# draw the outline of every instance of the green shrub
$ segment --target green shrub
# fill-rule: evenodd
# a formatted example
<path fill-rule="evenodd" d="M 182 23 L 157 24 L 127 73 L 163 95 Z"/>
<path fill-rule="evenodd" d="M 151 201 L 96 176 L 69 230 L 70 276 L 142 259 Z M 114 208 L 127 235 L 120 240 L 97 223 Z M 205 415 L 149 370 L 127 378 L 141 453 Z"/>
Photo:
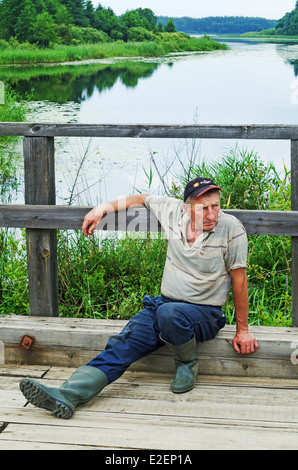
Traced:
<path fill-rule="evenodd" d="M 156 40 L 156 38 L 155 34 L 142 27 L 133 27 L 128 30 L 128 41 L 137 42 L 152 41 Z"/>
<path fill-rule="evenodd" d="M 72 25 L 70 27 L 70 31 L 72 38 L 72 43 L 75 44 L 86 44 L 91 43 L 89 44 L 100 43 L 108 42 L 110 41 L 109 37 L 105 32 L 89 27 L 80 27 Z"/>
<path fill-rule="evenodd" d="M 0 48 L 1 50 L 6 49 L 10 46 L 8 42 L 6 40 L 2 39 L 0 39 Z"/>
<path fill-rule="evenodd" d="M 180 33 L 176 32 L 172 33 L 166 32 L 162 32 L 164 33 L 157 33 L 158 36 L 162 41 L 167 42 L 185 40 L 187 40 L 191 37 L 185 33 Z"/>

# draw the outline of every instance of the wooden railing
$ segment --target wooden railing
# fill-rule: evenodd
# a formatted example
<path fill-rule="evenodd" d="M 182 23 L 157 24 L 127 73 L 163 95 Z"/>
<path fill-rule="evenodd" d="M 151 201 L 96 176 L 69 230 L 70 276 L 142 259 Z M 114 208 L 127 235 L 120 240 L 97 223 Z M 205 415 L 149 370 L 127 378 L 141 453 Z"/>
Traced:
<path fill-rule="evenodd" d="M 291 211 L 224 211 L 239 217 L 249 234 L 287 235 L 292 237 L 292 325 L 298 327 L 298 126 L 268 125 L 245 125 L 237 126 L 215 125 L 108 125 L 13 123 L 0 123 L 0 135 L 23 136 L 25 187 L 25 205 L 0 205 L 0 227 L 26 227 L 28 269 L 30 314 L 38 316 L 59 316 L 57 277 L 57 248 L 56 233 L 57 229 L 80 229 L 85 215 L 91 207 L 55 206 L 55 169 L 54 138 L 59 136 L 72 137 L 175 138 L 219 139 L 291 140 Z M 162 229 L 154 216 L 143 207 L 133 210 L 110 214 L 103 218 L 98 227 L 99 230 L 149 231 L 161 231 Z"/>

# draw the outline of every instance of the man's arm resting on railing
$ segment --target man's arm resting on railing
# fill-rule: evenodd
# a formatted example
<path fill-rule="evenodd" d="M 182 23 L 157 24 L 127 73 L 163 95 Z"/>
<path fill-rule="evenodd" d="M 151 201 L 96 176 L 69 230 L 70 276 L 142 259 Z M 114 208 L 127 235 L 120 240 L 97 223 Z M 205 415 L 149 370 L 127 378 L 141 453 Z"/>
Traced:
<path fill-rule="evenodd" d="M 248 322 L 248 315 L 249 309 L 247 285 L 246 268 L 240 268 L 230 271 L 232 283 L 233 299 L 235 307 L 236 317 L 236 334 L 233 340 L 233 346 L 238 354 L 249 354 L 255 352 L 259 346 L 257 341 L 249 331 Z"/>
<path fill-rule="evenodd" d="M 96 227 L 102 218 L 106 213 L 118 211 L 127 209 L 132 206 L 140 206 L 144 205 L 144 201 L 149 194 L 140 194 L 138 195 L 132 195 L 120 198 L 114 201 L 107 203 L 101 204 L 95 207 L 89 212 L 86 215 L 83 222 L 82 229 L 85 236 L 92 235 Z"/>

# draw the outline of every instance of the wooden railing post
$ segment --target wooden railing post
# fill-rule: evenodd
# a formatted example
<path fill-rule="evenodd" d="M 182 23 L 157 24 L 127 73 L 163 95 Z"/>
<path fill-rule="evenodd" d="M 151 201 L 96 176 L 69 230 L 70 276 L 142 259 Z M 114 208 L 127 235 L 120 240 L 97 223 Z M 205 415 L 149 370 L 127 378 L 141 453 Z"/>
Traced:
<path fill-rule="evenodd" d="M 58 297 L 57 266 L 57 231 L 45 229 L 26 229 L 29 290 L 29 299 L 30 315 L 41 316 L 59 316 Z M 38 205 L 55 205 L 56 198 L 55 193 L 55 173 L 54 150 L 54 137 L 25 137 L 23 145 L 24 153 L 25 193 L 25 204 Z"/>
<path fill-rule="evenodd" d="M 292 326 L 298 327 L 298 237 L 292 237 Z M 298 212 L 298 140 L 291 140 L 291 209 Z"/>

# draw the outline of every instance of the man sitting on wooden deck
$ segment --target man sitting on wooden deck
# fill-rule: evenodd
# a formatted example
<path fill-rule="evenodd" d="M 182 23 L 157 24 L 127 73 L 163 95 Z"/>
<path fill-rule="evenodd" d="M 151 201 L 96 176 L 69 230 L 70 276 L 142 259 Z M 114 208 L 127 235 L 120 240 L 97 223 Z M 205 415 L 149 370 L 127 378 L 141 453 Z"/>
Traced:
<path fill-rule="evenodd" d="M 208 178 L 197 178 L 186 185 L 184 193 L 184 202 L 172 198 L 146 195 L 135 195 L 96 207 L 86 215 L 82 228 L 85 235 L 92 235 L 98 223 L 107 212 L 122 210 L 132 206 L 143 205 L 155 214 L 166 232 L 168 240 L 168 248 L 161 288 L 161 295 L 156 297 L 145 296 L 143 300 L 144 309 L 131 319 L 119 335 L 112 336 L 108 341 L 105 350 L 87 364 L 78 368 L 70 378 L 59 388 L 48 387 L 28 378 L 22 380 L 20 384 L 21 390 L 29 402 L 37 406 L 51 411 L 55 416 L 66 419 L 71 417 L 76 407 L 89 401 L 107 385 L 118 379 L 132 363 L 166 344 L 173 353 L 176 366 L 176 374 L 171 384 L 171 390 L 175 393 L 182 393 L 191 390 L 195 384 L 198 367 L 198 359 L 196 353 L 196 343 L 213 339 L 225 324 L 226 319 L 221 307 L 226 303 L 231 286 L 235 308 L 237 325 L 232 347 L 240 354 L 250 354 L 258 349 L 258 344 L 248 327 L 248 298 L 246 272 L 247 252 L 247 238 L 245 229 L 239 220 L 232 216 L 223 213 L 220 209 L 220 188 Z"/>

